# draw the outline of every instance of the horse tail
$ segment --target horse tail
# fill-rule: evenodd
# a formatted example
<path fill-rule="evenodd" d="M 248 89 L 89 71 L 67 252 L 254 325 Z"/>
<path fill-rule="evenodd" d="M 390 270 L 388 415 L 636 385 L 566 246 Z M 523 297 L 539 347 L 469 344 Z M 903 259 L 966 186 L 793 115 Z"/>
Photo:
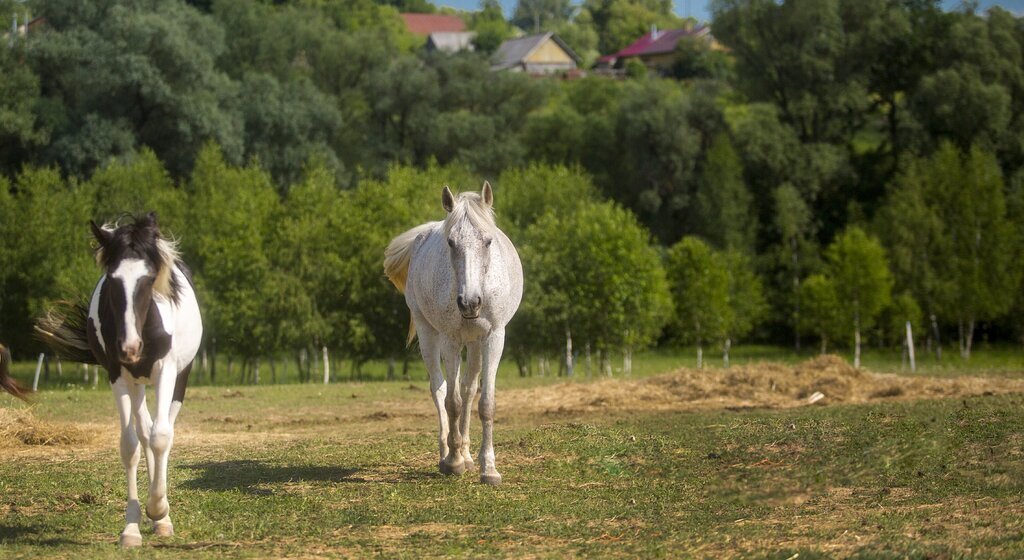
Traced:
<path fill-rule="evenodd" d="M 34 328 L 36 337 L 62 359 L 87 364 L 99 364 L 98 359 L 94 355 L 89 344 L 86 326 L 88 322 L 88 311 L 85 305 L 80 303 L 60 302 L 58 307 L 37 320 Z"/>
<path fill-rule="evenodd" d="M 401 293 L 405 292 L 412 253 L 417 241 L 427 234 L 437 223 L 426 223 L 411 229 L 397 236 L 390 242 L 385 251 L 384 268 L 385 274 Z M 409 330 L 407 344 L 411 344 L 416 335 L 415 325 L 410 317 Z"/>
<path fill-rule="evenodd" d="M 10 351 L 0 343 L 0 388 L 14 396 L 24 401 L 28 402 L 25 391 L 10 374 L 9 367 L 12 361 Z"/>

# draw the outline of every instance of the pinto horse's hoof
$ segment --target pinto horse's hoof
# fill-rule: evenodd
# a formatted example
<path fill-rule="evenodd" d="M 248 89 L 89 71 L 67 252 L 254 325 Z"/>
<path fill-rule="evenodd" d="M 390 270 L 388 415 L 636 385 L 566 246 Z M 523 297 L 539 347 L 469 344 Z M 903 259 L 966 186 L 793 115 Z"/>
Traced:
<path fill-rule="evenodd" d="M 439 469 L 442 474 L 449 475 L 459 475 L 463 474 L 466 470 L 466 466 L 464 461 L 460 461 L 460 462 L 454 465 L 450 465 L 445 461 L 442 460 L 439 465 Z"/>
<path fill-rule="evenodd" d="M 494 486 L 498 486 L 502 484 L 502 478 L 500 474 L 496 472 L 488 474 L 481 474 L 480 478 L 480 482 L 487 485 Z"/>
<path fill-rule="evenodd" d="M 127 533 L 123 532 L 120 536 L 119 541 L 119 546 L 122 548 L 129 548 L 140 547 L 142 544 L 142 539 L 141 534 L 133 533 Z"/>
<path fill-rule="evenodd" d="M 475 468 L 475 464 L 473 460 L 468 458 L 464 458 L 464 465 L 466 470 L 471 470 Z"/>
<path fill-rule="evenodd" d="M 154 535 L 158 537 L 170 537 L 174 535 L 173 525 L 170 520 L 162 520 L 153 522 L 153 527 Z"/>

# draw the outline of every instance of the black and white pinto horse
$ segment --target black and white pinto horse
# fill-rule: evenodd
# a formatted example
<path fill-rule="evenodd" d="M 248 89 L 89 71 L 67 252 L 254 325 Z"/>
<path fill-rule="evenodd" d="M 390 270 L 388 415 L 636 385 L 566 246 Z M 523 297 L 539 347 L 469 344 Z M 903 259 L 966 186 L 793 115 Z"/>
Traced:
<path fill-rule="evenodd" d="M 202 321 L 189 270 L 180 259 L 175 242 L 161 236 L 154 213 L 125 224 L 99 226 L 91 222 L 92 232 L 98 243 L 96 259 L 103 271 L 93 293 L 87 310 L 80 306 L 65 314 L 53 313 L 38 322 L 36 329 L 41 339 L 59 355 L 70 360 L 101 365 L 107 370 L 119 414 L 120 426 L 120 451 L 127 478 L 126 524 L 119 541 L 122 547 L 140 546 L 142 542 L 140 530 L 141 510 L 137 492 L 137 470 L 141 449 L 146 455 L 150 485 L 146 513 L 152 521 L 155 536 L 171 536 L 173 532 L 167 497 L 167 466 L 173 441 L 175 420 L 182 404 L 190 370 L 202 338 Z M 155 417 L 151 417 L 146 401 L 145 387 L 148 383 L 155 386 Z"/>

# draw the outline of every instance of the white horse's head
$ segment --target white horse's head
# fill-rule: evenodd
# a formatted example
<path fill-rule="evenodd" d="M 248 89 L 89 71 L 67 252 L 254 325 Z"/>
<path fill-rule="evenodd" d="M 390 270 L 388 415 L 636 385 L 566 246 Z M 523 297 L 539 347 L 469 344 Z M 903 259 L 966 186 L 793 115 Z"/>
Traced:
<path fill-rule="evenodd" d="M 484 284 L 491 258 L 491 248 L 497 231 L 492 210 L 493 194 L 489 183 L 485 182 L 480 193 L 461 193 L 456 197 L 446 185 L 442 194 L 442 206 L 449 213 L 444 223 L 444 231 L 447 241 L 450 262 L 454 273 L 457 306 L 465 319 L 477 319 L 484 304 Z"/>

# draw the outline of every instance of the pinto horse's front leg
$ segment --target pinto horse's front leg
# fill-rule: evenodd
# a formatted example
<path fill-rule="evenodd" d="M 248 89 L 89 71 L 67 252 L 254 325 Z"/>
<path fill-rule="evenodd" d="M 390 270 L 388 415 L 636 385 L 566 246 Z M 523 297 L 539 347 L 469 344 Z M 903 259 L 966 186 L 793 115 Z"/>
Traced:
<path fill-rule="evenodd" d="M 167 473 L 169 456 L 173 442 L 174 430 L 172 410 L 172 400 L 177 374 L 176 364 L 170 359 L 164 359 L 155 375 L 156 412 L 150 435 L 149 442 L 154 461 L 151 467 L 153 471 L 146 510 L 147 515 L 154 523 L 154 533 L 158 536 L 173 536 L 173 526 L 169 514 L 169 504 L 167 498 Z"/>
<path fill-rule="evenodd" d="M 497 368 L 503 351 L 504 341 L 504 328 L 493 330 L 483 342 L 483 379 L 480 392 L 479 411 L 482 427 L 482 438 L 479 458 L 481 482 L 490 485 L 501 485 L 502 478 L 496 468 L 493 444 L 493 426 L 495 402 L 495 385 Z"/>
<path fill-rule="evenodd" d="M 140 457 L 140 444 L 132 422 L 135 390 L 126 378 L 126 374 L 122 372 L 121 376 L 111 385 L 119 415 L 120 437 L 120 456 L 126 472 L 127 490 L 126 525 L 120 536 L 119 541 L 120 546 L 125 548 L 142 546 L 142 538 L 139 527 L 141 516 L 141 510 L 137 490 L 137 469 Z"/>

